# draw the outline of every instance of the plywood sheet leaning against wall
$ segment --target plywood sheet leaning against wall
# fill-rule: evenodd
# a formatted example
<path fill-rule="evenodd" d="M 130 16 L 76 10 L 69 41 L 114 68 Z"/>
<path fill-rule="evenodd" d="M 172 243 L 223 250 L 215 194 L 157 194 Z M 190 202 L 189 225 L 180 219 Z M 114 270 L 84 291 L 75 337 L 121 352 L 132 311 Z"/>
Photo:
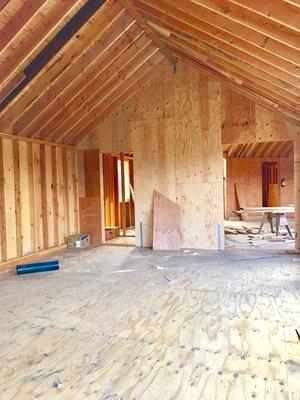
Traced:
<path fill-rule="evenodd" d="M 154 191 L 153 221 L 153 250 L 180 250 L 181 246 L 181 209 L 179 205 L 173 202 L 158 192 Z"/>
<path fill-rule="evenodd" d="M 0 262 L 10 260 L 64 244 L 66 236 L 78 232 L 78 209 L 76 152 L 73 148 L 56 146 L 6 138 L 0 136 L 0 219 L 1 230 Z"/>

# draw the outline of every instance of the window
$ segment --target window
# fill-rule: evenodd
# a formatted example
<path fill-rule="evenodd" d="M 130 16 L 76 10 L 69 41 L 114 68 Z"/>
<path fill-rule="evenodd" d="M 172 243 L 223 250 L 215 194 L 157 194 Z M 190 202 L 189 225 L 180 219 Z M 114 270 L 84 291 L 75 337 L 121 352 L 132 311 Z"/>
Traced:
<path fill-rule="evenodd" d="M 124 165 L 125 185 L 125 202 L 129 202 L 130 200 L 130 177 L 129 162 L 128 160 L 124 160 Z M 119 202 L 122 202 L 122 181 L 121 164 L 121 160 L 118 160 L 118 186 L 119 198 Z"/>

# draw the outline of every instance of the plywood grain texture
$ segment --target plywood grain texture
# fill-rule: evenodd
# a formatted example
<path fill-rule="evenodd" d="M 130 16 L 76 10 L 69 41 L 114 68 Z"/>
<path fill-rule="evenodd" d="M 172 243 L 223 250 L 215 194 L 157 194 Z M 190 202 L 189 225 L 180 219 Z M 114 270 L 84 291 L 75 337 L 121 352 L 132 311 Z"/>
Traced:
<path fill-rule="evenodd" d="M 164 119 L 154 119 L 143 121 L 132 122 L 130 131 L 133 148 L 135 167 L 134 173 L 135 189 L 135 201 L 136 223 L 137 228 L 142 224 L 143 238 L 140 237 L 141 231 L 137 229 L 136 234 L 136 244 L 152 247 L 153 237 L 153 190 L 157 190 L 171 200 L 176 201 L 175 153 L 174 128 L 174 118 L 166 118 Z"/>
<path fill-rule="evenodd" d="M 287 334 L 298 323 L 300 294 L 297 285 L 297 263 L 285 255 L 269 256 L 247 252 L 242 258 L 240 254 L 209 252 L 154 252 L 146 249 L 134 250 L 124 247 L 99 246 L 76 252 L 68 250 L 57 255 L 61 266 L 59 271 L 41 276 L 28 275 L 24 281 L 9 273 L 3 273 L 0 284 L 1 298 L 0 308 L 1 320 L 0 399 L 95 400 L 233 400 L 298 400 L 300 388 L 298 365 L 300 361 L 299 344 L 290 342 Z"/>
<path fill-rule="evenodd" d="M 76 149 L 67 149 L 63 156 L 61 147 L 55 147 L 48 145 L 0 138 L 0 197 L 1 201 L 0 214 L 1 232 L 0 236 L 1 242 L 0 261 L 6 261 L 63 244 L 68 233 L 78 233 L 77 180 Z M 67 187 L 68 192 L 66 197 L 60 194 L 64 189 L 63 173 L 71 183 Z M 69 207 L 68 224 L 65 224 L 65 207 Z M 62 166 L 62 162 L 64 155 L 66 159 L 64 172 Z M 58 164 L 56 157 L 59 153 Z"/>
<path fill-rule="evenodd" d="M 181 246 L 181 209 L 179 205 L 173 202 L 158 192 L 154 190 L 153 221 L 153 250 L 180 250 Z"/>
<path fill-rule="evenodd" d="M 221 96 L 219 84 L 201 75 L 198 71 L 183 64 L 177 64 L 177 74 L 169 66 L 148 84 L 141 93 L 136 94 L 121 108 L 105 121 L 80 144 L 80 148 L 98 148 L 101 152 L 126 151 L 133 151 L 135 164 L 134 175 L 136 203 L 136 227 L 143 226 L 143 239 L 140 238 L 140 228 L 136 230 L 136 245 L 152 246 L 153 228 L 153 190 L 156 190 L 180 205 L 183 211 L 182 218 L 183 247 L 217 248 L 219 239 L 216 233 L 218 225 L 222 226 L 223 212 L 223 197 L 222 180 L 223 170 L 221 136 Z M 212 210 L 208 211 L 208 204 L 212 204 Z"/>
<path fill-rule="evenodd" d="M 268 141 L 295 140 L 300 138 L 300 127 L 278 115 L 274 112 L 235 92 L 223 86 L 221 91 L 222 121 L 222 143 L 251 143 Z"/>

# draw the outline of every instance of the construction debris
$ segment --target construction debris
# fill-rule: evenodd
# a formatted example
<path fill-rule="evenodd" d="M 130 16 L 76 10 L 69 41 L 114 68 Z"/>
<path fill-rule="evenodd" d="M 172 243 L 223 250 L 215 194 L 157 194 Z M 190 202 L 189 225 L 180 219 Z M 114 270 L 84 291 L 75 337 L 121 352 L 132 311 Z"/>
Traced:
<path fill-rule="evenodd" d="M 246 226 L 238 227 L 230 226 L 226 226 L 225 229 L 225 234 L 258 234 L 259 228 L 255 227 L 250 227 L 250 228 Z"/>

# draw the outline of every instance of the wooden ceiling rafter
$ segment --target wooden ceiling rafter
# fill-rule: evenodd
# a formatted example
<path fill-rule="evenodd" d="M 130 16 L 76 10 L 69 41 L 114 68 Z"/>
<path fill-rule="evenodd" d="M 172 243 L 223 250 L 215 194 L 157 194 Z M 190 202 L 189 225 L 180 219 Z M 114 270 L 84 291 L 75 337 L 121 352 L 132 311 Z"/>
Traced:
<path fill-rule="evenodd" d="M 279 21 L 272 20 L 267 14 L 258 14 L 251 6 L 251 2 L 249 2 L 247 7 L 241 3 L 237 1 L 234 2 L 230 0 L 195 0 L 196 5 L 197 4 L 201 3 L 202 6 L 212 10 L 243 25 L 261 32 L 267 36 L 276 40 L 284 44 L 297 49 L 299 43 L 295 34 L 298 31 L 292 27 L 285 25 L 281 22 L 284 17 L 284 12 L 283 10 Z M 276 0 L 271 1 L 277 3 L 278 11 L 282 10 L 285 2 Z"/>
<path fill-rule="evenodd" d="M 111 39 L 108 34 L 107 40 L 103 40 L 102 31 L 109 30 L 108 26 L 113 25 L 112 10 L 106 13 L 101 10 L 106 19 L 106 25 L 97 31 L 104 44 L 102 50 L 92 48 L 95 38 L 82 44 L 82 51 L 67 66 L 53 78 L 53 72 L 49 65 L 39 73 L 39 77 L 45 84 L 40 86 L 40 90 L 37 96 L 29 92 L 29 88 L 21 94 L 21 100 L 17 99 L 14 104 L 8 106 L 2 116 L 0 126 L 11 129 L 14 133 L 44 140 L 52 140 L 61 141 L 78 135 L 86 123 L 90 123 L 92 117 L 97 118 L 96 110 L 100 110 L 102 115 L 109 109 L 116 106 L 132 95 L 128 90 L 132 87 L 135 91 L 144 84 L 142 77 L 149 79 L 165 64 L 164 55 L 145 35 L 119 2 L 109 1 L 119 9 L 115 16 L 116 19 L 122 15 L 125 19 L 125 25 L 117 21 L 111 32 Z M 92 63 L 97 62 L 97 55 L 101 61 L 98 66 L 101 73 L 95 74 L 96 80 L 91 75 L 85 74 L 92 79 L 85 81 L 80 80 L 80 72 L 84 73 L 85 69 L 77 71 L 77 76 L 70 75 L 69 80 L 67 74 L 76 69 L 76 63 L 82 67 L 82 61 L 87 59 L 84 49 L 84 44 L 87 51 L 94 52 L 94 59 Z M 68 43 L 61 52 L 65 56 L 67 51 L 72 56 L 72 43 Z M 91 31 L 85 25 L 81 28 L 85 33 L 87 37 Z M 92 22 L 94 31 L 96 31 L 95 25 L 96 15 Z M 88 62 L 85 65 L 88 71 L 92 71 Z M 112 59 L 107 58 L 109 53 Z M 24 96 L 26 105 L 24 108 Z"/>
<path fill-rule="evenodd" d="M 253 11 L 275 22 L 285 25 L 286 27 L 294 29 L 294 28 L 298 29 L 299 19 L 299 13 L 298 15 L 296 4 L 292 4 L 293 2 L 274 0 L 271 2 L 268 0 L 251 0 L 251 2 L 247 0 L 229 0 L 233 5 L 237 4 Z"/>
<path fill-rule="evenodd" d="M 262 142 L 250 143 L 245 143 L 228 145 L 224 145 L 225 155 L 226 158 L 261 158 L 284 157 L 293 157 L 293 141 L 289 140 L 289 141 Z"/>
<path fill-rule="evenodd" d="M 0 12 L 5 8 L 10 1 L 11 0 L 0 0 Z"/>
<path fill-rule="evenodd" d="M 57 33 L 76 13 L 87 0 L 66 0 L 59 5 L 56 2 L 47 12 L 43 13 L 43 18 L 30 30 L 30 34 L 24 36 L 23 32 L 19 32 L 23 36 L 21 40 L 17 40 L 10 44 L 9 48 L 3 53 L 2 61 L 0 65 L 0 72 L 1 80 L 0 85 L 1 91 L 0 100 L 3 100 L 16 84 L 16 83 L 20 81 L 24 75 L 23 69 L 42 51 L 49 42 Z"/>
<path fill-rule="evenodd" d="M 269 109 L 278 113 L 295 124 L 300 125 L 299 118 L 299 114 L 284 103 L 282 103 L 268 94 L 261 88 L 258 89 L 255 84 L 246 82 L 241 80 L 239 81 L 229 73 L 213 67 L 207 64 L 207 60 L 201 60 L 198 58 L 194 58 L 185 52 L 174 49 L 173 52 L 176 57 L 186 63 L 208 76 L 213 78 L 228 87 L 240 93 L 246 97 Z"/>
<path fill-rule="evenodd" d="M 132 0 L 135 7 L 144 17 L 149 25 L 156 32 L 167 47 L 172 50 L 175 57 L 183 56 L 185 62 L 191 59 L 224 76 L 246 89 L 244 93 L 250 90 L 250 96 L 257 94 L 266 104 L 288 116 L 295 122 L 299 122 L 300 117 L 299 96 L 299 49 L 280 39 L 274 30 L 275 26 L 289 35 L 292 43 L 296 44 L 297 30 L 284 27 L 278 22 L 269 21 L 267 14 L 261 15 L 262 5 L 256 5 L 260 11 L 256 15 L 251 24 L 243 24 L 242 18 L 235 18 L 238 14 L 224 13 L 212 3 L 228 5 L 231 0 L 197 0 Z M 249 31 L 249 36 L 242 35 L 241 27 Z M 287 50 L 287 56 L 277 51 L 281 48 Z M 257 25 L 261 20 L 261 29 L 256 30 L 254 20 Z M 213 18 L 208 18 L 208 15 L 218 17 L 217 21 Z M 261 35 L 260 41 L 254 40 L 257 36 Z M 272 40 L 272 47 L 265 46 Z M 203 18 L 203 10 L 209 13 Z M 267 60 L 271 54 L 272 62 Z M 276 61 L 280 60 L 279 68 Z M 247 7 L 243 10 L 249 11 Z M 288 56 L 294 53 L 293 57 Z M 230 2 L 232 7 L 234 2 Z"/>
<path fill-rule="evenodd" d="M 253 156 L 254 153 L 255 155 L 255 151 L 257 147 L 257 143 L 251 143 L 253 144 L 250 144 L 249 143 L 248 148 L 244 155 L 245 157 L 249 157 Z"/>
<path fill-rule="evenodd" d="M 4 26 L 0 30 L 0 52 L 4 50 L 19 32 L 30 20 L 39 10 L 46 2 L 48 0 L 35 0 L 34 2 L 30 0 L 24 0 L 22 5 L 19 9 Z M 7 30 L 7 24 L 10 27 Z"/>
<path fill-rule="evenodd" d="M 129 89 L 142 79 L 145 74 L 151 70 L 154 65 L 160 64 L 165 57 L 160 51 L 159 49 L 155 48 L 154 52 L 145 60 L 140 64 L 137 67 L 131 74 L 124 79 L 120 79 L 117 85 L 112 84 L 108 85 L 106 96 L 100 96 L 99 101 L 97 98 L 93 99 L 94 105 L 92 109 L 84 110 L 84 114 L 80 120 L 75 123 L 77 124 L 71 126 L 57 141 L 66 143 L 78 135 L 82 130 L 86 129 L 90 131 L 87 127 L 91 125 L 91 121 L 96 120 L 98 116 L 102 114 L 110 105 L 117 98 L 123 93 L 128 93 Z M 128 98 L 128 94 L 126 98 Z"/>
<path fill-rule="evenodd" d="M 169 60 L 171 62 L 176 61 L 169 50 L 160 39 L 156 33 L 147 25 L 147 21 L 146 20 L 137 9 L 134 5 L 132 1 L 133 0 L 119 0 L 120 2 L 131 16 L 140 26 L 143 30 L 149 37 L 152 41 L 162 52 Z"/>
<path fill-rule="evenodd" d="M 77 146 L 86 135 L 94 130 L 101 122 L 125 103 L 129 99 L 133 96 L 140 90 L 152 79 L 168 64 L 168 60 L 164 55 L 160 61 L 155 64 L 154 63 L 150 69 L 139 79 L 122 93 L 116 96 L 111 103 L 105 106 L 102 112 L 81 131 L 77 133 L 73 136 L 71 141 L 64 141 L 64 143 L 71 143 Z"/>
<path fill-rule="evenodd" d="M 71 66 L 60 74 L 56 80 L 39 96 L 39 100 L 31 105 L 13 125 L 13 131 L 17 134 L 23 134 L 28 135 L 33 132 L 32 136 L 37 136 L 45 124 L 41 121 L 47 122 L 53 119 L 59 110 L 67 105 L 71 97 L 77 95 L 102 69 L 104 64 L 108 64 L 114 60 L 114 53 L 118 54 L 118 46 L 122 52 L 122 41 L 126 47 L 131 41 L 131 37 L 134 39 L 142 33 L 133 20 L 124 13 L 121 13 L 109 24 L 104 32 L 100 33 L 97 39 Z M 66 95 L 61 99 L 66 92 L 69 93 L 69 99 Z M 45 115 L 48 115 L 48 120 L 45 120 Z M 51 110 L 50 114 L 46 111 Z M 79 81 L 79 85 L 75 84 Z"/>
<path fill-rule="evenodd" d="M 113 44 L 100 54 L 95 63 L 87 68 L 83 73 L 78 75 L 69 86 L 65 87 L 60 93 L 41 113 L 37 119 L 31 116 L 31 122 L 23 129 L 22 134 L 29 135 L 34 131 L 34 136 L 45 136 L 48 128 L 51 124 L 51 121 L 55 120 L 65 108 L 72 104 L 73 99 L 85 91 L 93 82 L 97 83 L 99 75 L 104 71 L 122 54 L 124 54 L 127 49 L 133 53 L 139 50 L 140 46 L 149 41 L 145 37 L 138 26 L 134 23 L 127 31 L 125 37 L 121 36 Z M 105 74 L 107 80 L 109 78 L 106 72 Z"/>
<path fill-rule="evenodd" d="M 213 26 L 213 21 L 208 22 L 180 9 L 177 9 L 166 1 L 156 0 L 151 0 L 151 5 L 141 0 L 134 0 L 137 6 L 141 12 L 167 26 L 168 29 L 172 28 L 185 33 L 187 35 L 195 37 L 209 44 L 215 45 L 219 48 L 230 49 L 229 54 L 232 51 L 247 62 L 253 62 L 256 66 L 261 65 L 266 68 L 272 68 L 277 75 L 281 78 L 294 79 L 291 84 L 295 83 L 298 75 L 299 69 L 296 65 L 280 57 L 276 54 L 270 52 L 259 46 L 229 32 L 220 27 Z M 162 9 L 157 8 L 160 4 Z"/>
<path fill-rule="evenodd" d="M 250 75 L 254 81 L 254 77 L 258 77 L 261 85 L 267 86 L 272 90 L 279 93 L 283 92 L 286 97 L 292 101 L 297 102 L 299 99 L 299 90 L 300 82 L 299 77 L 278 69 L 270 64 L 240 50 L 232 46 L 227 44 L 220 47 L 217 43 L 221 43 L 218 38 L 208 35 L 202 32 L 199 24 L 197 27 L 184 23 L 179 24 L 173 21 L 173 26 L 165 26 L 166 17 L 162 22 L 163 12 L 159 19 L 158 15 L 154 16 L 152 11 L 151 16 L 147 15 L 149 19 L 148 23 L 155 28 L 151 21 L 155 18 L 156 22 L 162 23 L 161 27 L 165 29 L 166 37 L 162 40 L 166 43 L 171 43 L 176 46 L 183 46 L 187 47 L 191 50 L 196 51 L 209 60 L 220 63 L 221 67 L 233 69 L 233 74 Z M 164 34 L 161 29 L 159 34 Z"/>
<path fill-rule="evenodd" d="M 294 151 L 294 143 L 292 140 L 287 147 L 287 150 L 284 155 L 285 157 L 289 157 L 293 155 Z"/>
<path fill-rule="evenodd" d="M 277 154 L 276 153 L 276 152 L 274 153 L 274 151 L 277 145 L 277 142 L 274 142 L 270 144 L 266 152 L 265 153 L 266 156 L 272 157 L 273 154 Z"/>
<path fill-rule="evenodd" d="M 110 0 L 105 3 L 78 31 L 55 55 L 36 75 L 31 81 L 11 102 L 2 112 L 0 123 L 0 129 L 5 131 L 14 124 L 14 123 L 27 109 L 31 105 L 36 102 L 45 89 L 54 82 L 63 71 L 69 68 L 76 59 L 85 51 L 87 47 L 91 46 L 100 34 L 106 27 L 119 13 L 123 11 L 123 7 L 115 0 Z"/>
<path fill-rule="evenodd" d="M 64 143 L 77 143 L 151 79 L 169 62 L 182 61 L 263 106 L 283 116 L 287 120 L 300 125 L 299 95 L 300 91 L 299 68 L 300 51 L 298 47 L 299 39 L 299 3 L 283 0 L 204 0 L 78 0 L 23 0 L 0 0 L 0 32 L 5 32 L 0 38 L 0 62 L 0 89 L 0 99 L 2 111 L 0 117 L 0 130 L 18 135 Z M 74 15 L 79 23 L 62 44 L 40 67 L 32 77 L 27 76 L 28 67 L 58 34 L 62 33 Z M 227 155 L 238 156 L 272 154 L 280 149 L 285 154 L 291 154 L 291 145 L 246 143 L 237 147 L 228 147 Z M 88 6 L 92 7 L 86 19 L 80 19 Z M 9 20 L 12 24 L 12 29 L 6 29 Z M 32 9 L 27 7 L 34 2 Z M 33 35 L 30 41 L 29 32 Z"/>
<path fill-rule="evenodd" d="M 196 2 L 191 0 L 132 0 L 138 10 L 139 8 L 142 13 L 143 9 L 139 6 L 142 4 L 150 5 L 164 11 L 166 15 L 170 13 L 170 6 L 176 7 L 176 15 L 179 16 L 184 12 L 189 15 L 191 15 L 199 21 L 195 26 L 203 26 L 204 23 L 214 26 L 217 30 L 216 35 L 217 37 L 222 36 L 223 32 L 231 35 L 233 40 L 239 38 L 255 46 L 259 49 L 264 50 L 268 53 L 282 58 L 297 65 L 299 64 L 299 50 L 289 46 L 257 30 L 247 26 L 241 22 L 233 20 L 226 15 L 206 6 L 200 2 Z"/>
<path fill-rule="evenodd" d="M 296 110 L 298 105 L 296 102 L 299 100 L 299 89 L 273 77 L 254 67 L 244 62 L 239 61 L 232 56 L 228 55 L 209 45 L 206 45 L 202 42 L 180 37 L 176 35 L 172 35 L 171 37 L 161 39 L 170 47 L 174 48 L 179 51 L 182 49 L 195 55 L 203 58 L 208 64 L 215 64 L 217 68 L 226 70 L 239 81 L 250 80 L 272 92 L 274 96 L 276 96 L 284 101 L 289 102 Z"/>
<path fill-rule="evenodd" d="M 261 158 L 261 157 L 265 157 L 266 152 L 267 153 L 269 146 L 270 148 L 270 143 L 268 142 L 264 142 L 266 143 L 260 143 L 260 147 L 259 148 L 256 152 L 255 156 Z"/>
<path fill-rule="evenodd" d="M 112 92 L 129 79 L 135 79 L 135 72 L 155 54 L 159 50 L 149 42 L 133 57 L 127 60 L 123 66 L 111 76 L 108 75 L 106 80 L 106 73 L 101 83 L 98 84 L 96 91 L 91 83 L 91 90 L 87 90 L 82 96 L 76 96 L 73 100 L 74 105 L 70 107 L 57 118 L 58 122 L 58 127 L 55 129 L 51 126 L 52 131 L 49 137 L 53 140 L 58 140 L 68 134 L 69 131 L 75 129 L 76 125 L 81 123 L 81 120 L 88 117 L 93 114 L 95 108 L 100 103 L 110 96 Z"/>

